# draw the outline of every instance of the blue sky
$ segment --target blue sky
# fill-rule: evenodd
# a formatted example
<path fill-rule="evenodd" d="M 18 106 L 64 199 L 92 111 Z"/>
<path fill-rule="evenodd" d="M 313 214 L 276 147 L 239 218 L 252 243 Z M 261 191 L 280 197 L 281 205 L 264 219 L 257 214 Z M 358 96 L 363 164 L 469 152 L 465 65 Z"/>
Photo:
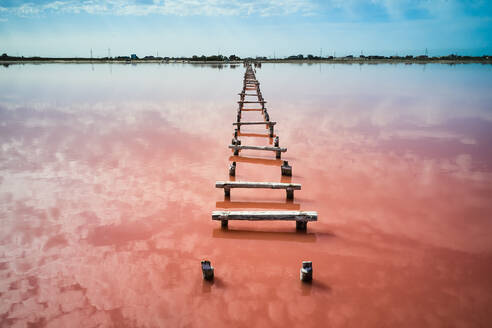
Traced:
<path fill-rule="evenodd" d="M 424 0 L 325 0 L 288 0 L 284 1 L 266 0 L 142 0 L 138 1 L 104 0 L 99 1 L 53 0 L 24 1 L 16 0 L 0 0 L 0 52 L 15 55 L 34 56 L 89 56 L 91 48 L 95 57 L 107 56 L 109 47 L 112 56 L 134 53 L 138 55 L 185 56 L 196 54 L 223 54 L 228 55 L 281 57 L 293 54 L 342 55 L 378 54 L 389 55 L 422 54 L 427 47 L 430 56 L 454 53 L 469 55 L 492 54 L 492 1 Z"/>

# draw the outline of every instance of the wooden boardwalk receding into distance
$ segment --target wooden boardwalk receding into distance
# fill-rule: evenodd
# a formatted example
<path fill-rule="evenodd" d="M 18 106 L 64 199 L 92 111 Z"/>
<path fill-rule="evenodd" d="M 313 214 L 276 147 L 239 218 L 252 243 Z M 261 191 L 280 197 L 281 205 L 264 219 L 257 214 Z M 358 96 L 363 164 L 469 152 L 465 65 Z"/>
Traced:
<path fill-rule="evenodd" d="M 232 178 L 236 175 L 237 163 L 248 163 L 270 165 L 279 165 L 281 169 L 282 181 L 288 181 L 289 183 L 273 182 L 231 181 L 216 181 L 216 188 L 224 188 L 224 198 L 229 202 L 231 197 L 230 190 L 234 188 L 243 188 L 282 189 L 286 190 L 286 198 L 291 201 L 294 197 L 294 190 L 301 190 L 301 184 L 295 183 L 290 183 L 292 173 L 292 168 L 287 161 L 280 162 L 281 152 L 287 152 L 287 148 L 279 146 L 279 137 L 274 135 L 274 127 L 278 122 L 270 121 L 270 117 L 265 104 L 267 103 L 264 99 L 260 89 L 260 84 L 256 77 L 255 72 L 250 63 L 245 63 L 246 70 L 243 82 L 243 90 L 239 93 L 240 99 L 238 102 L 237 119 L 232 125 L 237 127 L 234 132 L 234 137 L 228 147 L 234 151 L 233 161 L 229 168 L 229 174 Z M 269 211 L 212 211 L 212 220 L 220 220 L 222 228 L 227 228 L 229 220 L 239 220 L 256 221 L 261 220 L 284 221 L 295 221 L 297 230 L 307 230 L 307 222 L 313 221 L 317 221 L 318 216 L 317 212 L 311 211 L 286 211 L 273 210 Z M 275 152 L 277 160 L 266 160 L 245 158 L 240 156 L 241 150 L 271 151 Z M 264 137 L 270 138 L 270 145 L 274 139 L 274 146 L 265 146 L 243 145 L 239 137 L 249 137 L 247 136 Z M 249 126 L 251 125 L 265 125 L 269 130 L 269 134 L 249 134 L 240 132 L 242 126 Z M 243 111 L 259 111 L 263 116 L 263 121 L 241 121 Z M 262 108 L 244 108 L 244 104 L 260 104 Z M 246 96 L 251 97 L 257 97 L 257 100 L 245 100 Z M 251 203 L 247 203 L 249 207 L 255 207 Z M 267 203 L 258 202 L 259 205 Z M 252 92 L 247 94 L 247 90 Z M 300 205 L 295 206 L 299 209 Z"/>

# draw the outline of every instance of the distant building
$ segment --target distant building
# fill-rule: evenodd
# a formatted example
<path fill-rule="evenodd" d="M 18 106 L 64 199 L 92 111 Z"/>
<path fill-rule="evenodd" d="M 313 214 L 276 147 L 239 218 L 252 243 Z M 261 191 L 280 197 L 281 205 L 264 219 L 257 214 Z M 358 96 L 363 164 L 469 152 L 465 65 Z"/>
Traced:
<path fill-rule="evenodd" d="M 132 60 L 137 59 L 138 59 L 138 56 L 135 54 L 131 54 L 131 56 L 130 56 Z"/>

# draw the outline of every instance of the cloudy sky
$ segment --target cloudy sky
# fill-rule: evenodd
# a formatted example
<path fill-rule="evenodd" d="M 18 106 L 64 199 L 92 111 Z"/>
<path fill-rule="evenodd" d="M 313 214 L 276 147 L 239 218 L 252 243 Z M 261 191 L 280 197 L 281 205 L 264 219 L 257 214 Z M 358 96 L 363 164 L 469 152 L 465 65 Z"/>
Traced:
<path fill-rule="evenodd" d="M 134 53 L 138 55 L 185 56 L 196 54 L 223 54 L 227 55 L 280 57 L 294 54 L 337 55 L 383 54 L 387 55 L 422 54 L 427 47 L 429 55 L 439 55 L 453 53 L 472 55 L 492 54 L 492 0 L 284 0 L 135 0 L 131 1 L 115 0 L 39 0 L 33 1 L 11 0 L 0 0 L 0 52 L 15 55 L 34 56 L 90 56 L 91 48 L 95 57 L 107 56 L 109 48 L 112 56 Z"/>

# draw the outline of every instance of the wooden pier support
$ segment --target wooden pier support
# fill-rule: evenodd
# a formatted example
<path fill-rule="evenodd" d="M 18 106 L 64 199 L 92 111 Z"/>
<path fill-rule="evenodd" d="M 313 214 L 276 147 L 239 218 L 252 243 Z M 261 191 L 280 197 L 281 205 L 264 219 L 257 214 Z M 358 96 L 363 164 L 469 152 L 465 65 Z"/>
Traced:
<path fill-rule="evenodd" d="M 222 225 L 230 220 L 251 221 L 263 221 L 267 220 L 276 221 L 296 221 L 296 227 L 301 223 L 306 229 L 307 225 L 307 222 L 317 221 L 318 216 L 317 212 L 311 211 L 212 211 L 212 220 L 221 221 Z"/>
<path fill-rule="evenodd" d="M 270 151 L 274 151 L 276 156 L 276 159 L 281 159 L 281 153 L 287 151 L 287 148 L 276 147 L 264 146 L 253 146 L 243 145 L 239 144 L 232 144 L 228 146 L 230 149 L 234 149 L 234 155 L 239 155 L 239 151 L 242 150 L 259 150 Z"/>
<path fill-rule="evenodd" d="M 236 162 L 235 162 L 231 163 L 231 164 L 229 168 L 229 175 L 231 176 L 235 176 L 236 170 Z"/>
<path fill-rule="evenodd" d="M 302 264 L 302 266 L 300 270 L 300 280 L 303 282 L 310 282 L 312 281 L 313 275 L 312 262 L 310 261 L 303 261 Z"/>
<path fill-rule="evenodd" d="M 288 163 L 288 161 L 283 161 L 283 163 L 281 167 L 281 172 L 282 176 L 292 176 L 292 165 L 291 167 Z"/>
<path fill-rule="evenodd" d="M 201 263 L 202 272 L 203 276 L 203 279 L 208 280 L 210 280 L 209 281 L 214 279 L 214 268 L 211 266 L 211 262 L 207 260 L 202 260 Z"/>
<path fill-rule="evenodd" d="M 291 183 L 264 182 L 257 182 L 235 181 L 216 181 L 216 188 L 224 188 L 224 194 L 226 197 L 230 197 L 230 190 L 233 188 L 238 188 L 271 189 L 286 189 L 286 199 L 294 199 L 294 190 L 301 190 L 301 184 Z"/>

